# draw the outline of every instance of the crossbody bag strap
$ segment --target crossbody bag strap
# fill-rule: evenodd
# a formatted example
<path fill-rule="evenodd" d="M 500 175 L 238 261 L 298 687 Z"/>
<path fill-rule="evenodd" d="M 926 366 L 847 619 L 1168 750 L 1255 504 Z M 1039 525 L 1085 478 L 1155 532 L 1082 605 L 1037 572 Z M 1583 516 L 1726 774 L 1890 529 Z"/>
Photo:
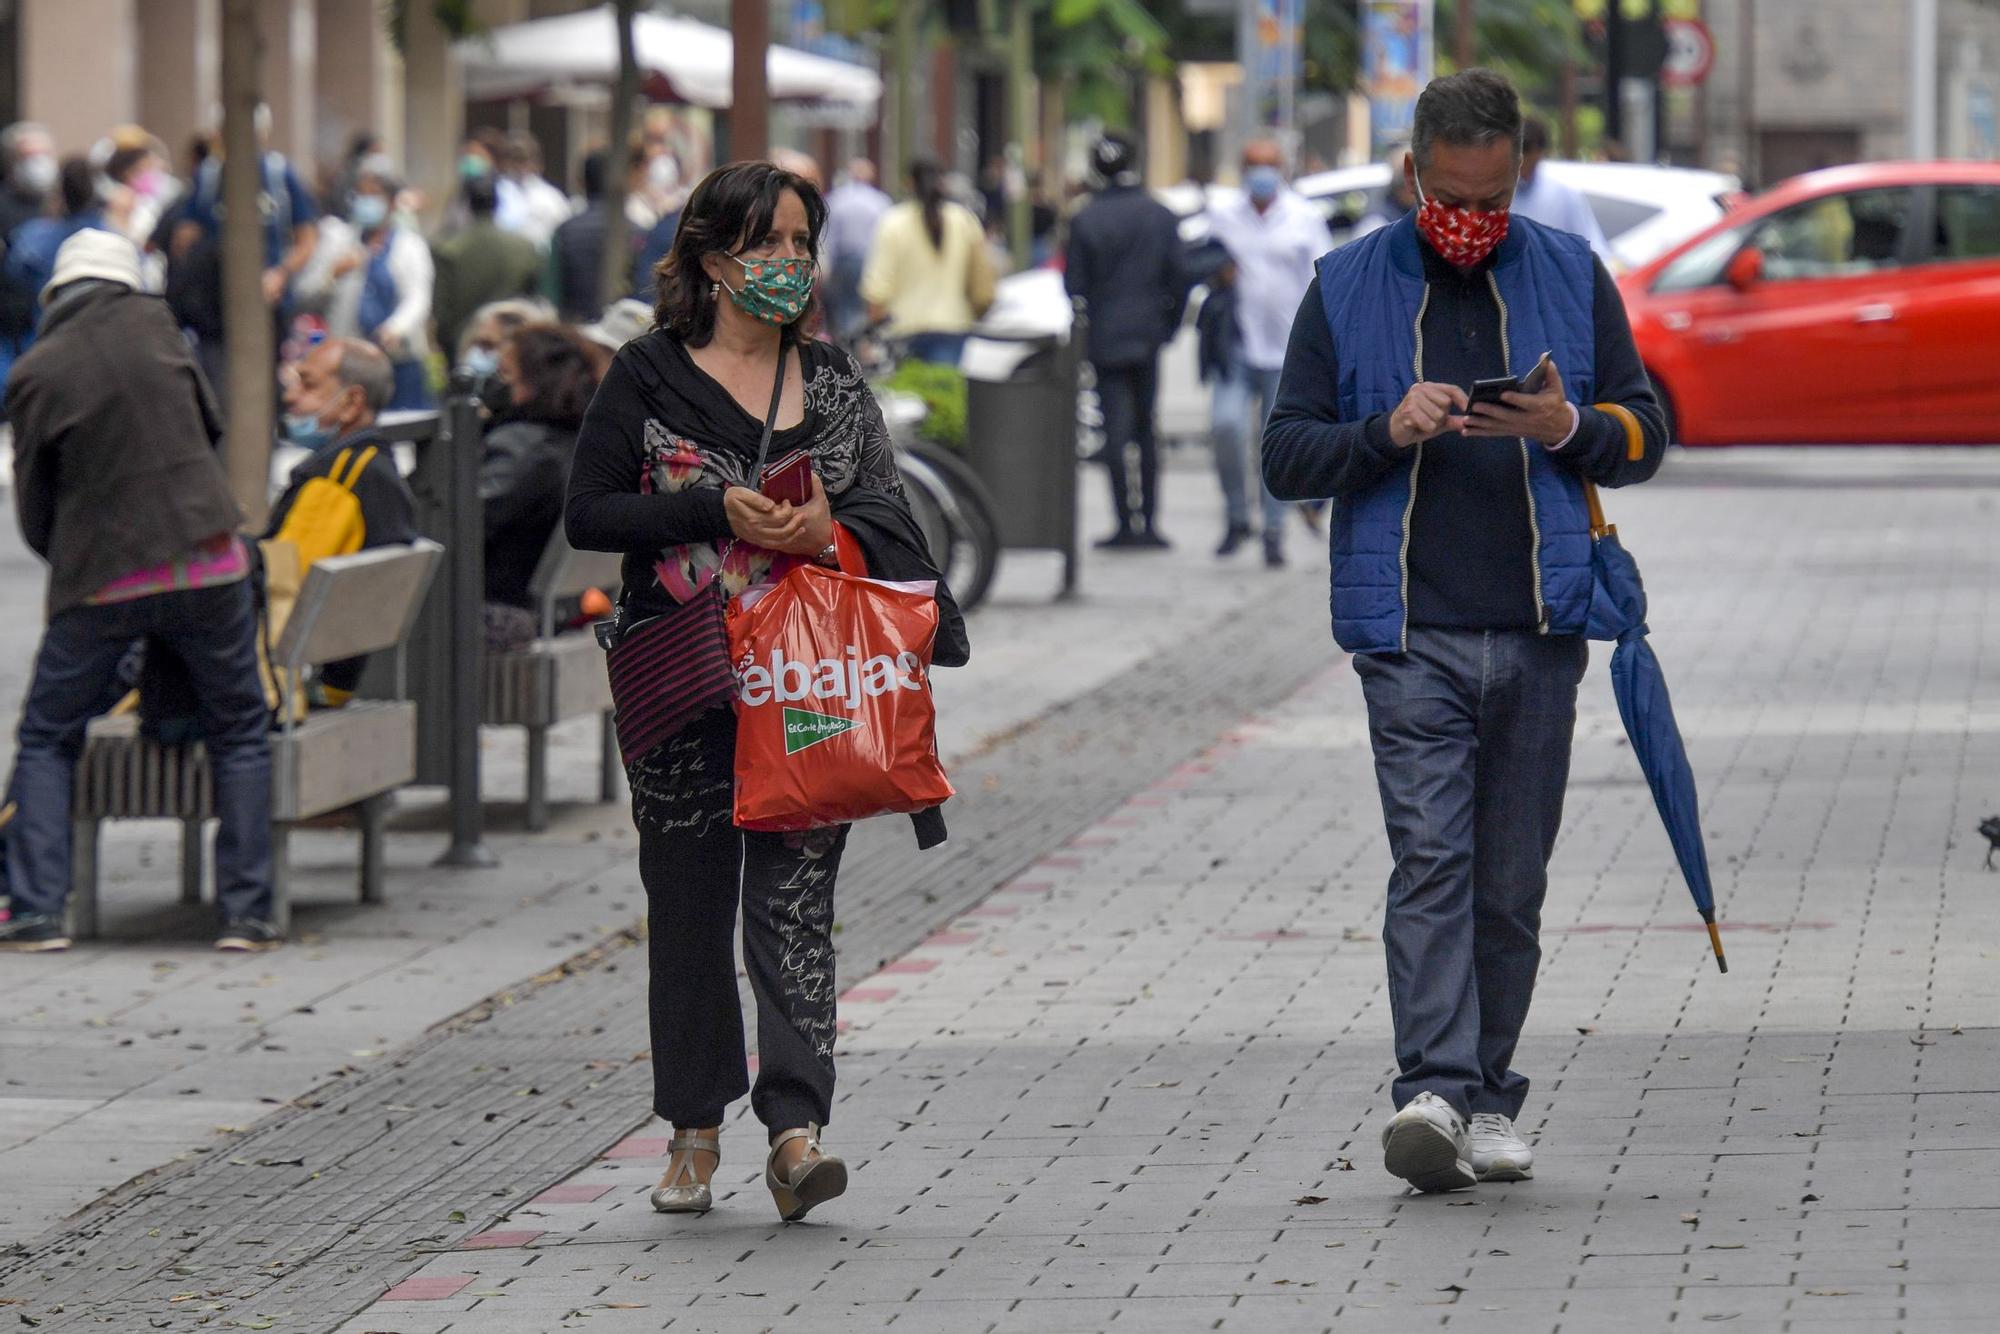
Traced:
<path fill-rule="evenodd" d="M 776 421 L 780 411 L 787 363 L 791 355 L 791 348 L 782 343 L 769 407 L 763 424 L 755 468 L 751 474 L 751 489 L 759 489 L 773 439 Z"/>

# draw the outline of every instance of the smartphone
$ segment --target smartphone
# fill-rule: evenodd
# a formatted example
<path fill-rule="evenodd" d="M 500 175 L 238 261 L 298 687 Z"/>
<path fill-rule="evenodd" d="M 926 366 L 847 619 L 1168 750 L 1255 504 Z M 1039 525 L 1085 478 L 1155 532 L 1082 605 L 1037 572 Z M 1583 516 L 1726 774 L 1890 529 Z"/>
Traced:
<path fill-rule="evenodd" d="M 1540 393 L 1545 384 L 1551 365 L 1551 353 L 1546 350 L 1527 374 L 1520 377 L 1498 377 L 1474 381 L 1469 393 L 1469 406 L 1483 403 L 1504 404 L 1502 397 L 1505 392 Z"/>
<path fill-rule="evenodd" d="M 803 506 L 811 500 L 813 471 L 809 451 L 795 450 L 767 466 L 760 480 L 759 490 L 763 495 L 776 500 L 787 501 L 796 506 Z"/>

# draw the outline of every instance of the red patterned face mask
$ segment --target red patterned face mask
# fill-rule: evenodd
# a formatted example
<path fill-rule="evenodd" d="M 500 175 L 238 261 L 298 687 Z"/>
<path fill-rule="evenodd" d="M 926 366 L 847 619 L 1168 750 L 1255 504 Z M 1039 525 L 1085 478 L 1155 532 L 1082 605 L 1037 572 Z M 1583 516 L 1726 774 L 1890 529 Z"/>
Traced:
<path fill-rule="evenodd" d="M 1426 195 L 1418 178 L 1417 189 L 1420 202 L 1417 214 L 1417 227 L 1440 256 L 1458 268 L 1470 268 L 1485 259 L 1504 239 L 1508 232 L 1510 215 L 1507 209 L 1481 210 L 1445 205 Z"/>

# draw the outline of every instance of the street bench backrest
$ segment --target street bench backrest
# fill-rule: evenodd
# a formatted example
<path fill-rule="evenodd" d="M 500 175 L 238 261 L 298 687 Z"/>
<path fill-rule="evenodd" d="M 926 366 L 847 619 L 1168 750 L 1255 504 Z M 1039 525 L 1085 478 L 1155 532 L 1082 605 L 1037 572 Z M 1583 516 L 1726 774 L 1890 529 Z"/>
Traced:
<path fill-rule="evenodd" d="M 277 664 L 293 670 L 356 657 L 401 645 L 409 633 L 440 562 L 443 548 L 426 538 L 412 544 L 385 546 L 321 560 L 312 565 L 273 654 Z"/>
<path fill-rule="evenodd" d="M 543 637 L 553 634 L 554 604 L 564 599 L 577 597 L 594 588 L 611 592 L 622 583 L 622 553 L 581 552 L 568 542 L 562 525 L 557 523 L 528 586 Z"/>

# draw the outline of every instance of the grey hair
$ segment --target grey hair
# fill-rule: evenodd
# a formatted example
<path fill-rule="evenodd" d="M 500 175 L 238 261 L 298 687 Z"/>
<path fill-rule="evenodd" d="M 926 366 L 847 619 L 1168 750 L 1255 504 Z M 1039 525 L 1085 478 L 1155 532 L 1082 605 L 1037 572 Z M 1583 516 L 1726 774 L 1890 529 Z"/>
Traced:
<path fill-rule="evenodd" d="M 20 121 L 0 129 L 0 167 L 11 167 L 15 161 L 20 142 L 31 136 L 37 136 L 52 144 L 53 138 L 45 125 L 36 122 Z"/>
<path fill-rule="evenodd" d="M 380 414 L 394 398 L 395 385 L 393 368 L 387 356 L 374 344 L 357 338 L 343 337 L 328 340 L 339 354 L 334 374 L 342 389 L 357 386 L 362 389 L 370 414 Z"/>
<path fill-rule="evenodd" d="M 1437 143 L 1465 147 L 1481 147 L 1504 139 L 1511 144 L 1516 162 L 1522 155 L 1523 120 L 1517 92 L 1504 77 L 1479 67 L 1431 82 L 1416 101 L 1411 148 L 1419 172 L 1429 164 L 1432 146 Z"/>

